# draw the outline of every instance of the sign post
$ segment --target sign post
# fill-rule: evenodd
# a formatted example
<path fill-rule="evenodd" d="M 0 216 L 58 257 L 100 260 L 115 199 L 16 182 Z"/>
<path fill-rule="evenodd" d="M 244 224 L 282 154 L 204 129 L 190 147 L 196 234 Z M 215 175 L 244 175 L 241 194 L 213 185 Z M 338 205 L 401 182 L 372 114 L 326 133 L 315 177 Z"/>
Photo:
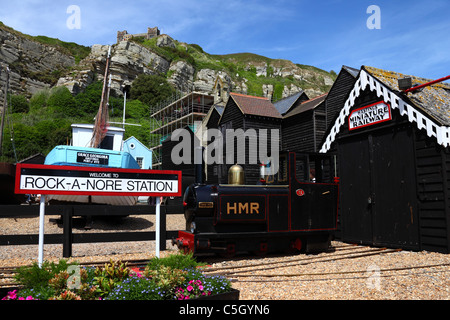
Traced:
<path fill-rule="evenodd" d="M 45 195 L 41 195 L 40 199 L 40 203 L 39 224 L 39 234 L 38 255 L 38 264 L 39 268 L 41 268 L 43 260 L 43 255 L 44 235 L 44 228 L 45 222 L 44 218 L 45 214 Z"/>
<path fill-rule="evenodd" d="M 156 249 L 155 256 L 159 258 L 160 258 L 160 197 L 156 197 L 156 218 L 155 231 L 156 229 L 155 238 L 155 251 Z"/>
<path fill-rule="evenodd" d="M 181 171 L 132 169 L 107 168 L 101 167 L 44 165 L 26 164 L 17 164 L 16 171 L 15 193 L 24 194 L 41 194 L 39 226 L 39 252 L 38 259 L 40 267 L 43 260 L 45 202 L 45 195 L 57 194 L 62 195 L 89 195 L 112 196 L 151 196 L 156 197 L 156 256 L 159 257 L 160 251 L 160 196 L 181 196 Z"/>

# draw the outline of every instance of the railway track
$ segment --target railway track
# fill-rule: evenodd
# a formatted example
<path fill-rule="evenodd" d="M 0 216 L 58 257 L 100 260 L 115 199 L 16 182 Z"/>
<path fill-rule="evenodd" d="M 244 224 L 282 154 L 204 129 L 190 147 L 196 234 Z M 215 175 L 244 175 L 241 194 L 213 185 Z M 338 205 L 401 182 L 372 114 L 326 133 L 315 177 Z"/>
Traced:
<path fill-rule="evenodd" d="M 296 281 L 323 281 L 333 279 L 343 280 L 346 279 L 366 279 L 374 275 L 366 269 L 362 270 L 339 271 L 329 272 L 304 272 L 288 273 L 284 272 L 272 273 L 264 273 L 268 270 L 322 263 L 339 260 L 348 260 L 384 254 L 400 252 L 400 249 L 374 248 L 367 249 L 367 247 L 349 247 L 345 246 L 333 254 L 322 256 L 312 256 L 302 257 L 273 262 L 267 261 L 260 263 L 251 263 L 246 265 L 228 266 L 218 267 L 205 269 L 204 272 L 211 275 L 223 275 L 235 282 L 273 282 Z M 428 271 L 414 272 L 423 269 L 432 269 L 450 266 L 450 262 L 441 264 L 431 264 L 380 269 L 376 270 L 378 276 L 382 277 L 405 276 L 412 276 L 410 275 L 450 272 L 450 269 L 442 270 L 436 269 L 432 271 Z M 400 273 L 403 271 L 407 271 L 407 273 Z"/>
<path fill-rule="evenodd" d="M 317 264 L 340 260 L 349 260 L 378 255 L 394 253 L 401 251 L 400 249 L 375 248 L 353 245 L 343 245 L 332 248 L 335 251 L 330 252 L 325 255 L 302 255 L 286 257 L 280 261 L 280 256 L 274 257 L 265 257 L 263 262 L 260 262 L 262 258 L 256 258 L 257 262 L 235 265 L 234 262 L 226 261 L 223 263 L 230 263 L 230 265 L 215 267 L 208 267 L 203 269 L 204 273 L 210 275 L 221 275 L 230 279 L 235 282 L 272 282 L 295 281 L 319 281 L 328 280 L 333 276 L 341 276 L 337 279 L 350 279 L 365 278 L 369 277 L 368 270 L 359 270 L 307 273 L 287 273 L 283 272 L 273 273 L 268 272 L 271 270 L 292 267 L 298 267 L 313 264 Z M 386 277 L 407 275 L 411 275 L 412 270 L 417 270 L 429 268 L 449 267 L 450 263 L 434 264 L 381 269 L 377 270 L 381 277 Z M 0 288 L 17 286 L 14 279 L 15 270 L 19 267 L 13 266 L 0 267 Z M 131 267 L 143 267 L 150 261 L 145 259 L 122 261 Z M 103 260 L 101 261 L 80 263 L 81 266 L 101 266 L 110 262 Z M 450 268 L 446 270 L 425 271 L 426 273 L 439 272 L 450 272 Z M 214 257 L 211 261 L 219 262 Z M 401 273 L 408 270 L 407 274 Z"/>

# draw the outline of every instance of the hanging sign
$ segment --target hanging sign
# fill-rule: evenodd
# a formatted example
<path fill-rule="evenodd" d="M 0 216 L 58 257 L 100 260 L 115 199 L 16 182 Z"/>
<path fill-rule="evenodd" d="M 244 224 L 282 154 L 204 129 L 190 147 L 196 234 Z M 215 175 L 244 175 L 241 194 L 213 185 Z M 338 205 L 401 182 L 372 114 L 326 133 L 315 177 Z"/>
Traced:
<path fill-rule="evenodd" d="M 77 163 L 93 164 L 98 165 L 108 165 L 109 163 L 109 155 L 103 154 L 99 154 L 83 152 L 77 152 Z"/>
<path fill-rule="evenodd" d="M 392 118 L 390 105 L 385 103 L 386 102 L 381 101 L 352 111 L 349 116 L 348 119 L 349 130 L 352 130 L 361 128 L 391 120 Z"/>
<path fill-rule="evenodd" d="M 113 195 L 122 196 L 126 195 L 141 196 L 181 196 L 181 171 L 168 171 L 135 169 L 104 168 L 81 166 L 65 166 L 49 165 L 17 164 L 16 171 L 16 176 L 15 193 L 50 194 L 93 195 Z"/>

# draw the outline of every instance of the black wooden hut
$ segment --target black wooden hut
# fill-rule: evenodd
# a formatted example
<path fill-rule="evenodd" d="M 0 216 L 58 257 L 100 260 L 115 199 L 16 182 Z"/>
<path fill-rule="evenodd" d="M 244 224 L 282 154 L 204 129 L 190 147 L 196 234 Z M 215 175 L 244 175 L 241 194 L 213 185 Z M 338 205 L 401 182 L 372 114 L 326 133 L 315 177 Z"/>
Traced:
<path fill-rule="evenodd" d="M 246 138 L 245 163 L 238 163 L 243 167 L 245 175 L 245 184 L 255 184 L 259 181 L 260 175 L 260 160 L 256 151 L 249 148 L 249 142 L 253 137 L 250 133 L 253 128 L 257 139 L 261 139 L 260 133 L 259 129 L 267 129 L 267 136 L 268 142 L 267 149 L 269 153 L 271 149 L 270 141 L 271 135 L 271 129 L 278 130 L 279 139 L 281 139 L 281 125 L 282 117 L 278 111 L 268 98 L 258 97 L 235 93 L 230 93 L 230 96 L 219 120 L 218 127 L 222 134 L 225 146 L 230 143 L 236 143 L 236 141 L 226 141 L 226 130 L 231 129 L 235 130 L 242 129 L 246 134 Z M 230 156 L 234 157 L 230 162 L 225 151 L 224 153 L 223 164 L 219 164 L 217 172 L 219 183 L 226 183 L 228 176 L 228 170 L 233 164 L 238 162 L 235 149 L 235 154 Z M 279 146 L 278 153 L 282 143 L 278 141 Z"/>
<path fill-rule="evenodd" d="M 378 246 L 386 246 L 414 250 L 424 250 L 450 253 L 450 85 L 443 82 L 408 92 L 400 90 L 398 83 L 400 79 L 410 78 L 413 84 L 423 84 L 429 80 L 364 66 L 359 72 L 352 88 L 345 100 L 329 107 L 339 111 L 337 115 L 328 128 L 321 151 L 326 152 L 332 149 L 337 149 L 338 154 L 340 185 L 340 217 L 341 239 L 345 241 Z"/>
<path fill-rule="evenodd" d="M 175 132 L 173 132 L 161 143 L 162 159 L 162 163 L 161 170 L 178 170 L 182 172 L 182 194 L 189 184 L 195 183 L 195 155 L 194 157 L 195 147 L 200 146 L 200 142 L 194 132 L 196 127 L 188 125 L 182 128 L 183 133 L 171 139 Z M 175 209 L 175 212 L 182 212 L 183 209 L 182 204 L 182 197 L 171 197 L 166 199 L 165 204 L 168 205 L 179 206 Z M 183 142 L 187 142 L 186 146 L 190 145 L 190 148 L 180 148 Z M 179 160 L 183 160 L 180 164 Z M 187 139 L 189 142 L 183 140 Z M 177 160 L 174 158 L 180 158 Z M 172 154 L 173 151 L 174 157 Z"/>
<path fill-rule="evenodd" d="M 330 127 L 331 124 L 334 123 L 340 111 L 341 107 L 345 102 L 351 89 L 353 88 L 354 84 L 359 73 L 359 69 L 352 68 L 347 66 L 342 66 L 341 70 L 338 75 L 335 81 L 329 91 L 327 97 L 325 101 L 326 123 L 326 128 Z"/>
<path fill-rule="evenodd" d="M 212 129 L 218 129 L 219 125 L 219 121 L 224 110 L 224 106 L 218 105 L 214 105 L 210 110 L 205 118 L 203 122 L 204 128 L 205 130 Z M 205 167 L 206 173 L 205 178 L 207 184 L 216 184 L 220 183 L 219 176 L 219 171 L 220 167 L 214 163 L 213 164 L 205 163 Z M 208 144 L 208 142 L 211 142 L 211 134 L 207 131 L 206 140 L 208 141 L 204 141 L 204 144 Z"/>
<path fill-rule="evenodd" d="M 326 129 L 326 124 L 325 101 L 327 94 L 323 94 L 312 99 L 304 101 L 288 111 L 283 117 L 282 130 L 282 149 L 287 150 L 307 152 L 318 152 Z"/>

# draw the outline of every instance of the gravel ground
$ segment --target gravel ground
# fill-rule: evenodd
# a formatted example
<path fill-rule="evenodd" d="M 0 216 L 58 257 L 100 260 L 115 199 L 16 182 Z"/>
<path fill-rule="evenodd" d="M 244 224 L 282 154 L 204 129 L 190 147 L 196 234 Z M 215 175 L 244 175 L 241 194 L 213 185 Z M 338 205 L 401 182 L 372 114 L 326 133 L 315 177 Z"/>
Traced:
<path fill-rule="evenodd" d="M 331 300 L 335 299 L 346 300 L 450 300 L 450 255 L 423 251 L 419 252 L 402 251 L 397 252 L 344 260 L 334 260 L 304 265 L 288 266 L 287 261 L 294 258 L 308 258 L 333 257 L 333 253 L 322 253 L 317 255 L 275 256 L 268 256 L 264 258 L 251 258 L 238 256 L 235 260 L 214 262 L 211 267 L 238 266 L 259 263 L 269 264 L 275 261 L 285 262 L 274 269 L 253 272 L 252 277 L 233 277 L 233 287 L 240 290 L 240 300 Z M 80 262 L 134 259 L 147 259 L 153 257 L 155 253 L 154 241 L 134 242 L 79 244 L 73 244 L 73 259 Z M 116 219 L 94 219 L 91 230 L 85 230 L 80 218 L 74 220 L 74 233 L 126 231 L 154 231 L 155 216 L 144 216 L 140 215 Z M 26 245 L 22 246 L 0 246 L 0 266 L 10 266 L 27 265 L 37 260 L 38 250 L 37 245 Z M 38 218 L 12 218 L 10 219 L 0 219 L 0 234 L 37 234 L 39 229 Z M 44 260 L 55 261 L 62 259 L 62 245 L 44 245 Z M 167 215 L 167 230 L 184 229 L 184 215 Z M 52 221 L 58 216 L 46 216 L 45 234 L 62 233 L 62 227 Z M 258 277 L 258 274 L 294 275 L 303 274 L 302 276 L 288 277 Z M 168 240 L 167 245 L 168 251 L 162 251 L 161 256 L 175 252 L 176 248 Z M 411 267 L 438 265 L 447 264 L 444 266 L 411 269 Z M 340 242 L 332 242 L 335 247 L 348 245 Z M 395 268 L 410 268 L 405 270 L 395 271 L 386 270 Z M 367 250 L 367 246 L 353 250 Z M 328 274 L 332 272 L 342 274 Z"/>

